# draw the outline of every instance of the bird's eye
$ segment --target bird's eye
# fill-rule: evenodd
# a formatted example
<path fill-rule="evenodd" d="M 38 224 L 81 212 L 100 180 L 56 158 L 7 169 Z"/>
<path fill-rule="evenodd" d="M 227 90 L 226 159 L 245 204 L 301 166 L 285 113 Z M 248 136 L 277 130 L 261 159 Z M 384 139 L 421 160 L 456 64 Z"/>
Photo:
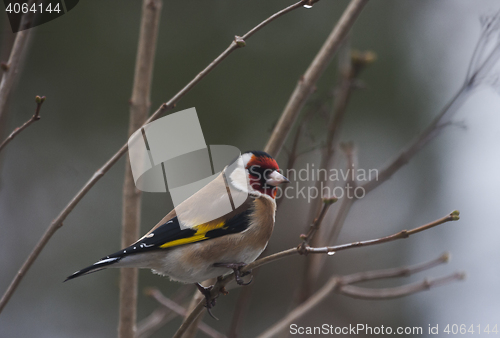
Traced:
<path fill-rule="evenodd" d="M 251 175 L 258 176 L 260 175 L 260 166 L 254 165 L 249 168 L 249 172 Z"/>

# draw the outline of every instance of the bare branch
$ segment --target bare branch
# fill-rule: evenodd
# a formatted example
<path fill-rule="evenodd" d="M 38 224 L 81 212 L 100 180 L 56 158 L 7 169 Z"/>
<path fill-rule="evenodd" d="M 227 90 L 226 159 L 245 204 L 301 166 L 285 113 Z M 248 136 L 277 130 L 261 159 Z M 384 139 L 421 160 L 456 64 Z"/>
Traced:
<path fill-rule="evenodd" d="M 301 235 L 303 242 L 301 245 L 299 250 L 305 250 L 305 248 L 311 241 L 318 230 L 327 212 L 331 205 L 338 201 L 338 198 L 334 197 L 323 197 L 322 200 L 323 204 L 318 216 L 314 220 L 310 226 L 308 233 Z"/>
<path fill-rule="evenodd" d="M 437 265 L 447 262 L 450 256 L 445 254 L 435 260 L 410 267 L 406 267 L 391 269 L 370 271 L 343 276 L 333 276 L 316 292 L 282 319 L 258 336 L 258 338 L 266 338 L 274 336 L 290 325 L 290 324 L 306 314 L 323 301 L 332 291 L 352 297 L 370 299 L 383 299 L 399 297 L 425 290 L 464 278 L 464 273 L 458 273 L 448 276 L 430 281 L 426 280 L 424 282 L 407 285 L 399 287 L 383 289 L 370 289 L 353 286 L 348 284 L 364 281 L 385 278 L 392 278 L 410 275 L 422 271 L 427 270 Z"/>
<path fill-rule="evenodd" d="M 431 280 L 425 279 L 424 281 L 402 286 L 396 287 L 377 289 L 372 289 L 349 285 L 340 287 L 337 292 L 344 295 L 354 298 L 373 300 L 380 300 L 404 297 L 418 292 L 423 291 L 455 281 L 464 279 L 466 274 L 459 272 L 447 276 Z"/>
<path fill-rule="evenodd" d="M 80 201 L 97 182 L 101 178 L 105 175 L 118 160 L 127 152 L 128 144 L 126 143 L 100 168 L 93 175 L 53 221 L 49 226 L 15 276 L 0 301 L 0 314 L 17 288 L 22 279 L 53 235 L 63 224 L 63 222 Z M 168 101 L 160 106 L 150 117 L 146 122 L 146 124 L 151 122 L 158 118 L 168 109 L 175 107 L 176 103 L 213 70 L 228 56 L 235 50 L 243 46 L 241 39 L 247 39 L 273 20 L 302 6 L 305 0 L 303 0 L 280 11 L 264 21 L 246 34 L 241 38 L 237 38 L 238 41 L 233 41 L 227 49 L 225 50 L 204 69 L 199 73 L 183 88 Z"/>
<path fill-rule="evenodd" d="M 40 110 L 42 105 L 46 98 L 45 96 L 39 97 L 41 96 L 36 96 L 35 101 L 37 105 L 34 115 L 26 122 L 20 127 L 16 128 L 0 145 L 0 151 L 2 151 L 6 145 L 10 143 L 15 137 L 30 125 L 34 122 L 39 120 L 41 118 L 39 114 L 40 114 Z"/>
<path fill-rule="evenodd" d="M 403 277 L 407 277 L 414 274 L 431 269 L 442 264 L 448 263 L 450 260 L 450 254 L 446 252 L 440 256 L 434 259 L 427 262 L 422 263 L 407 267 L 400 267 L 396 268 L 361 272 L 348 275 L 342 277 L 343 284 L 353 284 L 361 282 L 383 279 Z"/>
<path fill-rule="evenodd" d="M 459 220 L 459 211 L 454 211 L 448 215 L 437 220 L 413 229 L 409 230 L 403 230 L 395 234 L 380 238 L 376 239 L 369 240 L 340 245 L 317 248 L 310 247 L 306 248 L 307 253 L 329 253 L 336 252 L 357 247 L 368 246 L 380 244 L 400 239 L 407 238 L 412 235 L 429 229 L 439 225 L 447 222 Z"/>
<path fill-rule="evenodd" d="M 162 0 L 143 0 L 141 21 L 132 95 L 130 102 L 130 114 L 128 135 L 129 137 L 144 124 L 147 119 L 150 105 L 150 96 L 156 44 L 162 4 Z M 134 338 L 136 329 L 137 309 L 138 268 L 125 268 L 120 270 L 119 320 L 118 333 L 119 338 Z M 135 185 L 128 157 L 127 155 L 123 188 L 122 227 L 122 234 L 121 241 L 122 247 L 126 247 L 139 238 L 141 215 L 141 192 Z"/>
<path fill-rule="evenodd" d="M 329 36 L 311 64 L 299 81 L 286 106 L 264 150 L 275 158 L 278 155 L 289 133 L 297 118 L 300 111 L 314 90 L 316 83 L 325 70 L 352 26 L 366 4 L 369 0 L 351 0 L 351 1 Z"/>

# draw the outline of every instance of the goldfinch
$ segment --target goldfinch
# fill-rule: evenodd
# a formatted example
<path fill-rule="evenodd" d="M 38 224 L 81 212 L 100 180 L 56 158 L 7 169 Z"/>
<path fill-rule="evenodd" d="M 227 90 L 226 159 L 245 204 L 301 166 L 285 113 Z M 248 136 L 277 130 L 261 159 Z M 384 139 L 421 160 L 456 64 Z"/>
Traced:
<path fill-rule="evenodd" d="M 143 237 L 128 247 L 107 256 L 93 264 L 67 277 L 66 281 L 101 269 L 129 267 L 152 269 L 157 274 L 169 276 L 171 280 L 187 283 L 195 283 L 206 298 L 210 288 L 204 288 L 199 282 L 226 274 L 232 269 L 235 273 L 235 279 L 238 284 L 244 284 L 239 271 L 243 266 L 254 261 L 265 249 L 272 233 L 275 221 L 276 205 L 275 201 L 276 188 L 279 184 L 289 182 L 287 178 L 280 173 L 276 160 L 262 150 L 243 153 L 238 159 L 238 166 L 227 166 L 216 178 L 169 213 Z M 208 210 L 217 208 L 223 199 L 223 194 L 228 194 L 230 190 L 248 194 L 244 202 L 228 214 L 208 222 L 197 224 L 196 219 L 190 219 L 190 210 L 194 213 L 199 212 L 199 208 Z M 224 192 L 214 187 L 222 182 L 227 186 Z M 180 209 L 184 215 L 178 215 Z M 182 218 L 182 227 L 178 218 Z M 207 299 L 207 308 L 211 307 Z"/>

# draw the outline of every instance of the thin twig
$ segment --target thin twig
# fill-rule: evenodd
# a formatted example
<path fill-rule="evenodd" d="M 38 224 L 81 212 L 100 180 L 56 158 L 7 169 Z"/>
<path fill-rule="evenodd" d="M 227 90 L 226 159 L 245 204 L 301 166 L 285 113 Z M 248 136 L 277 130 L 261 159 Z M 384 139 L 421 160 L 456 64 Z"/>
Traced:
<path fill-rule="evenodd" d="M 408 230 L 403 230 L 397 233 L 384 237 L 376 239 L 355 242 L 347 244 L 338 245 L 334 246 L 320 247 L 307 247 L 306 249 L 307 253 L 329 253 L 336 252 L 357 247 L 361 247 L 375 245 L 384 243 L 400 239 L 408 238 L 410 236 L 437 226 L 446 222 L 455 221 L 459 220 L 459 211 L 454 211 L 446 216 L 434 221 L 416 228 Z"/>
<path fill-rule="evenodd" d="M 333 30 L 318 53 L 309 67 L 300 79 L 271 135 L 271 136 L 264 150 L 273 157 L 277 157 L 289 133 L 297 118 L 300 111 L 314 90 L 316 83 L 325 70 L 352 26 L 366 4 L 369 0 L 352 0 L 335 26 Z"/>
<path fill-rule="evenodd" d="M 94 174 L 52 222 L 49 226 L 15 276 L 0 301 L 0 314 L 18 286 L 22 279 L 48 242 L 54 234 L 63 224 L 63 222 L 81 200 L 96 183 L 99 179 L 103 177 L 120 158 L 127 152 L 128 144 L 126 143 L 100 168 Z M 168 101 L 160 106 L 150 117 L 146 122 L 146 124 L 151 122 L 158 118 L 169 109 L 175 107 L 176 103 L 215 68 L 228 56 L 237 49 L 244 46 L 243 42 L 273 20 L 302 6 L 305 0 L 303 0 L 280 11 L 263 22 L 251 30 L 241 38 L 237 38 L 231 42 L 230 46 L 225 50 L 204 69 L 199 73 L 183 88 Z"/>
<path fill-rule="evenodd" d="M 427 270 L 437 265 L 444 263 L 448 261 L 448 256 L 443 255 L 432 261 L 414 266 L 372 271 L 343 276 L 333 276 L 315 293 L 300 305 L 264 332 L 257 337 L 260 338 L 268 338 L 274 336 L 280 332 L 293 322 L 306 314 L 323 301 L 329 295 L 334 292 L 357 298 L 374 299 L 389 299 L 404 296 L 445 284 L 456 280 L 460 280 L 464 278 L 464 273 L 457 273 L 430 281 L 425 279 L 423 282 L 398 287 L 382 289 L 369 289 L 348 285 L 353 283 L 384 278 L 392 278 L 410 275 L 422 271 Z"/>
<path fill-rule="evenodd" d="M 371 281 L 381 279 L 395 278 L 402 277 L 406 277 L 420 272 L 425 271 L 450 261 L 450 255 L 447 251 L 440 256 L 434 259 L 427 262 L 422 263 L 407 267 L 402 267 L 379 270 L 369 271 L 365 271 L 348 275 L 342 277 L 343 284 L 353 284 L 367 281 Z"/>
<path fill-rule="evenodd" d="M 318 248 L 306 247 L 308 253 L 322 253 L 320 254 L 335 252 L 360 247 L 380 244 L 400 239 L 407 238 L 412 235 L 450 221 L 457 221 L 459 218 L 459 211 L 454 211 L 448 215 L 428 224 L 409 230 L 404 230 L 389 236 L 376 239 L 351 243 L 329 247 Z M 255 269 L 264 265 L 295 254 L 300 254 L 300 244 L 298 247 L 285 250 L 265 257 L 257 260 L 247 265 L 241 269 L 241 273 Z M 174 336 L 174 338 L 180 338 L 185 330 L 189 327 L 194 320 L 200 315 L 204 308 L 204 301 L 203 299 L 186 318 Z M 229 282 L 233 280 L 233 274 L 231 273 L 217 280 L 211 291 L 211 295 L 212 299 L 219 295 L 221 288 L 225 287 Z"/>
<path fill-rule="evenodd" d="M 413 294 L 421 291 L 428 290 L 434 287 L 440 286 L 458 280 L 463 280 L 466 274 L 459 272 L 442 277 L 430 280 L 426 279 L 420 282 L 396 287 L 377 289 L 373 289 L 349 285 L 340 287 L 337 292 L 344 295 L 354 298 L 370 300 L 377 300 L 398 298 Z"/>
<path fill-rule="evenodd" d="M 46 98 L 45 96 L 39 97 L 41 96 L 36 96 L 35 101 L 37 105 L 34 115 L 26 122 L 21 126 L 15 129 L 0 145 L 0 152 L 2 151 L 4 147 L 8 144 L 20 133 L 30 125 L 34 122 L 39 120 L 41 118 L 39 114 L 40 114 L 40 110 L 42 105 Z"/>
<path fill-rule="evenodd" d="M 299 250 L 305 250 L 306 246 L 308 246 L 311 241 L 316 233 L 319 229 L 324 218 L 329 209 L 332 204 L 338 201 L 338 198 L 334 197 L 323 197 L 322 202 L 322 207 L 317 217 L 313 221 L 309 228 L 308 234 L 303 234 L 300 236 L 303 240 L 303 242 L 300 246 Z"/>
<path fill-rule="evenodd" d="M 157 36 L 162 6 L 162 0 L 143 0 L 141 21 L 137 54 L 135 68 L 132 96 L 130 100 L 129 137 L 144 124 L 147 119 L 150 105 L 150 96 Z M 118 332 L 118 338 L 134 338 L 136 329 L 137 309 L 138 268 L 125 268 L 120 271 L 119 315 Z M 126 247 L 139 238 L 141 214 L 141 191 L 136 188 L 131 170 L 128 156 L 127 156 L 123 189 L 122 226 L 122 234 L 121 241 L 122 247 Z"/>

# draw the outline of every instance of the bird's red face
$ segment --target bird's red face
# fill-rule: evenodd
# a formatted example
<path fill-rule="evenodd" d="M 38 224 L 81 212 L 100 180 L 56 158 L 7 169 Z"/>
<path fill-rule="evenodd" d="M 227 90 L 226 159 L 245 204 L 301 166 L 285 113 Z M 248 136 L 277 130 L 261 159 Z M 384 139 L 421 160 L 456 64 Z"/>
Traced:
<path fill-rule="evenodd" d="M 288 183 L 289 181 L 286 177 L 279 173 L 279 167 L 275 159 L 266 153 L 258 151 L 254 151 L 243 154 L 243 158 L 245 163 L 245 167 L 248 171 L 249 175 L 249 182 L 252 189 L 258 191 L 271 197 L 274 199 L 276 195 L 276 187 L 282 183 Z"/>

